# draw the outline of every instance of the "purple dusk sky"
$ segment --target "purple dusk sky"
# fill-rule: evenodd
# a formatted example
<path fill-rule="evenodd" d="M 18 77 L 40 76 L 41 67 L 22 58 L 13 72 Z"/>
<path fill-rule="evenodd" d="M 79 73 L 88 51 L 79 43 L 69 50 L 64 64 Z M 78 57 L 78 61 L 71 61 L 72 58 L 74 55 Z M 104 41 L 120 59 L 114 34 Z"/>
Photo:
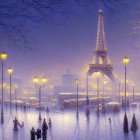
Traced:
<path fill-rule="evenodd" d="M 140 67 L 140 31 L 139 33 L 140 25 L 140 5 L 139 0 L 131 1 L 133 0 L 96 0 L 92 3 L 88 0 L 77 1 L 75 0 L 62 0 L 63 6 L 56 3 L 56 12 L 54 11 L 48 12 L 48 15 L 45 15 L 44 19 L 38 22 L 27 20 L 23 20 L 20 18 L 16 18 L 17 21 L 11 18 L 11 22 L 21 22 L 24 24 L 21 28 L 23 29 L 27 39 L 30 42 L 26 44 L 27 48 L 24 48 L 22 42 L 19 41 L 16 47 L 11 40 L 12 37 L 7 36 L 4 28 L 0 26 L 1 33 L 0 37 L 1 51 L 5 50 L 8 54 L 8 57 L 5 63 L 5 74 L 7 69 L 9 66 L 13 67 L 14 71 L 13 77 L 22 83 L 23 87 L 33 86 L 32 81 L 33 76 L 38 74 L 44 73 L 48 79 L 48 84 L 59 84 L 62 74 L 65 73 L 68 68 L 82 80 L 85 78 L 86 70 L 89 64 L 92 60 L 95 47 L 96 43 L 96 39 L 98 18 L 98 10 L 102 8 L 103 12 L 105 33 L 109 57 L 114 66 L 114 71 L 118 76 L 123 78 L 124 68 L 121 62 L 122 58 L 126 56 L 130 58 L 130 63 L 128 66 L 128 79 L 131 81 L 135 81 L 137 86 L 140 81 L 140 75 L 139 77 Z M 8 82 L 7 74 L 5 78 Z M 57 12 L 59 8 L 61 12 Z M 36 12 L 33 14 L 41 14 Z M 61 8 L 64 8 L 62 13 Z"/>

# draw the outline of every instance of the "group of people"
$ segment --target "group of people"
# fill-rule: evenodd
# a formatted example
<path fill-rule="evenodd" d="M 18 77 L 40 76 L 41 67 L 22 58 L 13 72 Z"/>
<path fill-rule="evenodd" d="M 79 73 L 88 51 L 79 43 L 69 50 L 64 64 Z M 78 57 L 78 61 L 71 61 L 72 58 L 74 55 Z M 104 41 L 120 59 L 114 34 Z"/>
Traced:
<path fill-rule="evenodd" d="M 137 122 L 135 116 L 135 114 L 133 114 L 133 116 L 130 130 L 133 132 L 136 132 L 138 128 Z M 124 132 L 128 132 L 129 131 L 128 128 L 128 122 L 126 114 L 125 113 L 123 126 Z M 111 125 L 111 118 L 109 118 L 109 122 Z"/>
<path fill-rule="evenodd" d="M 49 125 L 49 129 L 52 125 L 52 123 L 50 117 L 49 119 L 48 126 L 46 120 L 44 119 L 46 118 L 44 118 L 42 126 L 42 136 L 43 140 L 46 140 L 47 138 L 47 134 L 48 127 Z M 31 136 L 31 140 L 35 140 L 35 136 L 37 136 L 37 139 L 41 138 L 41 130 L 39 129 L 37 129 L 36 133 L 34 128 L 33 126 L 30 132 Z"/>
<path fill-rule="evenodd" d="M 137 131 L 138 127 L 137 122 L 135 116 L 135 114 L 133 114 L 133 116 L 130 130 L 135 133 Z M 123 128 L 125 133 L 128 133 L 129 132 L 128 127 L 128 120 L 125 112 L 124 119 Z"/>

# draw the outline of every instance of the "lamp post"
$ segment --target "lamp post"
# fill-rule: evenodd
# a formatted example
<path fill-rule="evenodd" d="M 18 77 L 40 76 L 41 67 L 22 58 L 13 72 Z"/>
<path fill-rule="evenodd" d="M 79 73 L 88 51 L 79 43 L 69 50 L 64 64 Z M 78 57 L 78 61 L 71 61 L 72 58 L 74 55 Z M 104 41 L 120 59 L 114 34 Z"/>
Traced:
<path fill-rule="evenodd" d="M 38 88 L 39 88 L 39 118 L 37 119 L 41 120 L 41 109 L 40 111 L 41 107 L 41 89 L 44 88 L 47 81 L 48 80 L 44 77 L 43 76 L 40 80 L 35 76 L 33 79 L 34 84 L 35 82 L 35 87 Z"/>
<path fill-rule="evenodd" d="M 103 88 L 103 94 L 105 92 L 106 93 L 106 97 L 107 97 L 107 90 L 106 92 L 104 90 L 106 87 L 104 86 L 108 83 L 106 82 L 108 81 L 104 80 Z"/>
<path fill-rule="evenodd" d="M 128 133 L 129 129 L 128 131 L 128 121 L 126 111 L 126 67 L 129 62 L 129 59 L 126 57 L 123 58 L 123 63 L 125 67 L 125 110 L 124 121 L 123 125 L 124 125 L 123 129 L 124 127 L 124 132 L 127 133 Z"/>
<path fill-rule="evenodd" d="M 100 72 L 96 72 L 97 80 L 97 90 L 98 102 L 97 111 L 99 114 L 99 82 Z"/>
<path fill-rule="evenodd" d="M 120 98 L 122 98 L 122 102 L 123 100 L 123 95 L 121 96 L 121 85 L 123 84 L 124 80 L 122 79 L 120 79 L 120 84 L 119 82 L 120 86 Z"/>
<path fill-rule="evenodd" d="M 118 85 L 119 93 L 119 104 L 120 102 L 120 81 L 119 83 L 119 87 Z"/>
<path fill-rule="evenodd" d="M 7 70 L 10 76 L 10 110 L 12 106 L 11 105 L 11 98 L 12 100 L 11 93 L 11 83 L 12 85 L 11 80 L 11 76 L 13 72 L 13 70 L 10 66 L 8 70 Z"/>
<path fill-rule="evenodd" d="M 126 112 L 126 67 L 129 62 L 129 59 L 126 57 L 123 58 L 123 63 L 125 67 L 125 114 Z"/>
<path fill-rule="evenodd" d="M 14 87 L 15 89 L 15 96 L 16 104 L 15 105 L 17 109 L 17 93 L 16 88 L 17 90 L 18 86 L 16 83 Z"/>
<path fill-rule="evenodd" d="M 87 75 L 87 102 L 86 100 L 87 106 L 89 106 L 89 102 L 88 89 L 88 72 Z"/>
<path fill-rule="evenodd" d="M 2 99 L 1 112 L 1 123 L 4 123 L 4 119 L 3 110 L 3 81 L 4 77 L 3 73 L 4 63 L 5 59 L 6 61 L 7 55 L 6 53 L 1 53 L 0 55 L 2 62 L 2 89 L 1 87 L 2 91 L 2 97 L 1 95 Z"/>
<path fill-rule="evenodd" d="M 136 84 L 132 83 L 133 95 L 133 103 L 135 99 L 134 98 L 135 89 L 135 85 Z"/>
<path fill-rule="evenodd" d="M 76 82 L 77 94 L 77 108 L 76 117 L 79 118 L 78 105 L 78 86 L 79 82 L 77 78 L 75 81 Z"/>

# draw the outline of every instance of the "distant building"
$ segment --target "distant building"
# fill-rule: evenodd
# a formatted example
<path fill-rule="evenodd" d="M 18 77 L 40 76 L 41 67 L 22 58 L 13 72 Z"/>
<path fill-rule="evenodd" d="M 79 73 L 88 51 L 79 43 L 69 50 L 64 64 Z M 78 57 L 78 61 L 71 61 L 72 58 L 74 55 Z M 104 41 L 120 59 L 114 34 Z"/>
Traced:
<path fill-rule="evenodd" d="M 75 90 L 75 82 L 76 76 L 73 75 L 73 73 L 72 75 L 68 69 L 65 75 L 64 73 L 62 76 L 62 80 L 61 85 L 58 85 L 54 86 L 54 94 L 57 95 L 59 94 L 57 93 L 64 92 L 68 92 L 66 93 L 75 92 L 76 88 Z"/>
<path fill-rule="evenodd" d="M 74 75 L 71 74 L 69 70 L 67 70 L 67 73 L 62 76 L 62 86 L 65 87 L 69 87 L 73 88 L 75 83 L 75 79 Z"/>

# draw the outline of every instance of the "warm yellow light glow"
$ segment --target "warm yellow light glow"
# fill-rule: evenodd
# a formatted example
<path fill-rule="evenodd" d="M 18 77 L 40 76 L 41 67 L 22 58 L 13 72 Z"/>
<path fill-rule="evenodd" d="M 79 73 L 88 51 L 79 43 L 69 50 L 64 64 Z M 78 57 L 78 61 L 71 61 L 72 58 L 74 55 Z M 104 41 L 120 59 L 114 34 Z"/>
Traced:
<path fill-rule="evenodd" d="M 129 63 L 129 59 L 125 56 L 123 59 L 123 64 L 125 64 L 125 65 Z"/>
<path fill-rule="evenodd" d="M 104 84 L 107 84 L 107 82 L 108 81 L 104 80 Z"/>
<path fill-rule="evenodd" d="M 111 88 L 108 87 L 107 90 L 111 91 Z"/>
<path fill-rule="evenodd" d="M 36 83 L 40 80 L 35 76 L 33 79 L 33 82 Z"/>
<path fill-rule="evenodd" d="M 83 84 L 80 86 L 83 88 L 86 86 Z"/>
<path fill-rule="evenodd" d="M 12 95 L 14 92 L 13 88 L 11 91 Z"/>
<path fill-rule="evenodd" d="M 99 13 L 100 14 L 104 13 L 103 12 L 100 8 Z"/>
<path fill-rule="evenodd" d="M 53 89 L 54 87 L 54 85 L 50 85 L 50 88 Z"/>
<path fill-rule="evenodd" d="M 135 86 L 135 83 L 130 84 L 133 86 Z"/>
<path fill-rule="evenodd" d="M 100 56 L 99 59 L 99 64 L 103 64 L 102 58 Z"/>
<path fill-rule="evenodd" d="M 78 79 L 75 80 L 76 84 L 80 83 L 79 82 Z"/>
<path fill-rule="evenodd" d="M 95 85 L 94 84 L 93 89 L 97 90 L 97 85 Z M 98 88 L 101 89 L 101 86 L 98 85 Z"/>
<path fill-rule="evenodd" d="M 17 88 L 18 88 L 18 85 L 16 83 L 14 87 Z"/>
<path fill-rule="evenodd" d="M 68 114 L 69 115 L 64 115 L 64 118 L 63 118 L 65 122 L 69 122 L 71 120 L 71 116 Z"/>
<path fill-rule="evenodd" d="M 43 84 L 44 83 L 48 82 L 47 81 L 47 80 L 44 76 L 42 79 Z"/>
<path fill-rule="evenodd" d="M 24 89 L 23 94 L 27 95 L 28 93 L 26 89 L 25 91 Z"/>
<path fill-rule="evenodd" d="M 30 94 L 35 94 L 35 91 L 30 91 Z"/>
<path fill-rule="evenodd" d="M 13 73 L 13 69 L 11 68 L 10 68 L 7 70 L 10 75 Z"/>
<path fill-rule="evenodd" d="M 5 53 L 1 53 L 1 55 L 0 56 L 2 61 L 5 61 L 7 57 L 7 54 Z"/>
<path fill-rule="evenodd" d="M 96 76 L 99 77 L 101 76 L 101 72 L 96 72 Z"/>
<path fill-rule="evenodd" d="M 6 83 L 3 83 L 3 87 L 7 86 L 6 85 Z"/>

